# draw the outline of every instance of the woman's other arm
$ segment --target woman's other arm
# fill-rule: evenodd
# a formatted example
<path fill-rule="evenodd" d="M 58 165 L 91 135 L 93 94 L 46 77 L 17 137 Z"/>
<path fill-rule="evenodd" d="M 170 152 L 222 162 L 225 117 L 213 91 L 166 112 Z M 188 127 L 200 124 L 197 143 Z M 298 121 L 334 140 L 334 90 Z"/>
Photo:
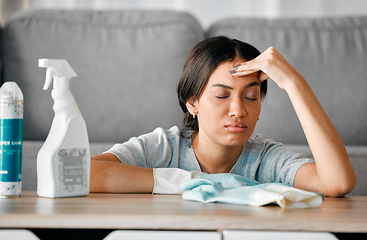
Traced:
<path fill-rule="evenodd" d="M 119 159 L 115 155 L 108 153 L 97 155 L 91 158 L 90 188 L 91 192 L 133 193 L 152 193 L 154 184 L 153 175 L 153 169 L 134 166 L 129 165 L 121 163 Z"/>
<path fill-rule="evenodd" d="M 253 72 L 260 71 L 260 81 L 270 78 L 277 83 L 278 86 L 286 91 L 292 103 L 298 117 L 315 160 L 315 164 L 304 164 L 298 171 L 295 177 L 294 186 L 302 189 L 324 193 L 327 196 L 337 197 L 342 196 L 350 192 L 353 188 L 356 181 L 356 177 L 345 148 L 339 135 L 318 101 L 316 97 L 306 81 L 279 53 L 275 48 L 271 47 L 255 59 L 244 63 L 237 69 L 237 73 L 233 76 L 239 76 L 249 74 Z"/>
<path fill-rule="evenodd" d="M 290 98 L 301 124 L 312 153 L 316 164 L 305 164 L 297 172 L 294 182 L 294 186 L 309 190 L 321 191 L 327 196 L 338 197 L 349 193 L 354 187 L 356 180 L 355 174 L 343 143 L 340 137 L 309 86 L 306 81 L 301 79 L 288 86 L 287 92 Z"/>

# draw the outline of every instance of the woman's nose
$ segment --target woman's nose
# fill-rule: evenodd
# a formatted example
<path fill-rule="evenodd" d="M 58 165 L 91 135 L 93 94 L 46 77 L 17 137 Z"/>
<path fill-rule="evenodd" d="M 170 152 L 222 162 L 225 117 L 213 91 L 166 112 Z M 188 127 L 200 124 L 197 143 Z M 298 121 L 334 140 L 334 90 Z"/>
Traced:
<path fill-rule="evenodd" d="M 242 98 L 240 99 L 233 99 L 230 104 L 229 112 L 229 116 L 232 117 L 236 118 L 236 119 L 245 117 L 247 114 L 245 108 L 245 103 L 244 103 Z"/>

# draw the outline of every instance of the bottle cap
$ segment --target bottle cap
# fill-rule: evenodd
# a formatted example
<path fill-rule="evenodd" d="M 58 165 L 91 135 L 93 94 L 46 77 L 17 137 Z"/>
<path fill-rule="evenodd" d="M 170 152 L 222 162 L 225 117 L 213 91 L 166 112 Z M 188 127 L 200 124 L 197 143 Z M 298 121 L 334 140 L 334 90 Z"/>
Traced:
<path fill-rule="evenodd" d="M 23 94 L 16 82 L 8 81 L 10 82 L 5 82 L 0 89 L 0 102 L 16 102 L 23 101 Z"/>

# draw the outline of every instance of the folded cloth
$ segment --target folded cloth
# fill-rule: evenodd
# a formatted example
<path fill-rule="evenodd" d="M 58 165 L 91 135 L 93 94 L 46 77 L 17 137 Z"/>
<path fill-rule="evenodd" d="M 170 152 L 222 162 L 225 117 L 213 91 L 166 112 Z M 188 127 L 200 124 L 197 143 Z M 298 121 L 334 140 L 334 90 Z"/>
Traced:
<path fill-rule="evenodd" d="M 227 174 L 208 174 L 210 179 L 198 178 L 192 179 L 181 184 L 181 188 L 186 191 L 182 194 L 182 199 L 204 202 L 217 202 L 256 206 L 263 206 L 274 202 L 283 208 L 304 208 L 319 207 L 323 200 L 323 194 L 301 190 L 284 184 L 276 183 L 269 183 L 261 184 L 253 180 L 238 176 L 232 176 L 242 181 L 237 181 L 241 186 L 226 185 L 229 176 Z M 222 182 L 221 177 L 224 175 L 226 180 Z"/>
<path fill-rule="evenodd" d="M 291 187 L 285 184 L 273 183 L 262 184 L 252 179 L 237 175 L 228 173 L 214 174 L 208 174 L 194 171 L 192 172 L 176 168 L 153 168 L 154 184 L 153 193 L 164 194 L 179 194 L 183 193 L 182 197 L 186 200 L 190 200 L 206 202 L 218 202 L 259 206 L 275 203 L 284 208 L 302 208 L 317 207 L 321 205 L 323 197 L 322 194 L 310 192 Z"/>

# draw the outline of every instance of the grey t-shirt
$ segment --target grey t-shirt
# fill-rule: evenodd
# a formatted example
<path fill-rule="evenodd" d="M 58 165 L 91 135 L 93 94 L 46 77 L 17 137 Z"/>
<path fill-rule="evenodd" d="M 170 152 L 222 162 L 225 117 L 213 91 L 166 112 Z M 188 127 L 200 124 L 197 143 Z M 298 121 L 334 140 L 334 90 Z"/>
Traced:
<path fill-rule="evenodd" d="M 121 162 L 126 164 L 150 168 L 178 168 L 190 171 L 201 171 L 200 167 L 191 144 L 191 139 L 183 137 L 179 128 L 175 126 L 167 130 L 160 128 L 155 129 L 153 132 L 132 138 L 127 142 L 120 144 L 116 144 L 106 152 L 114 154 Z M 257 136 L 249 140 L 244 146 L 242 153 L 230 172 L 239 175 L 253 179 L 261 183 L 267 183 L 271 182 L 278 183 L 284 183 L 293 186 L 295 175 L 299 167 L 306 163 L 315 162 L 305 155 L 292 152 L 286 149 L 284 145 L 269 139 L 264 140 L 261 136 Z"/>

